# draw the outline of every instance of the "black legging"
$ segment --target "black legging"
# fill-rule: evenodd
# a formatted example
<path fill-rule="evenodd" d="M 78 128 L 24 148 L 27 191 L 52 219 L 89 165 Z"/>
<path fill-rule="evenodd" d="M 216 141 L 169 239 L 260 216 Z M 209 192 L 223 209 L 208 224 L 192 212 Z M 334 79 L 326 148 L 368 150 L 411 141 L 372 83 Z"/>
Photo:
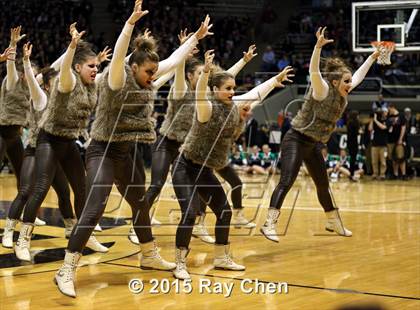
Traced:
<path fill-rule="evenodd" d="M 181 208 L 182 216 L 176 232 L 176 245 L 178 248 L 183 247 L 188 248 L 192 233 L 194 223 L 199 210 L 199 195 L 206 201 L 212 210 L 216 217 L 216 225 L 215 230 L 216 244 L 228 245 L 229 230 L 232 212 L 222 186 L 214 174 L 212 169 L 199 165 L 193 163 L 180 155 L 174 163 L 172 171 L 172 179 L 174 186 L 174 190 Z"/>
<path fill-rule="evenodd" d="M 227 165 L 227 166 L 221 169 L 216 171 L 231 187 L 231 197 L 234 210 L 235 209 L 241 209 L 243 208 L 242 203 L 242 186 L 243 184 L 241 180 L 234 169 L 229 165 Z"/>
<path fill-rule="evenodd" d="M 17 187 L 19 190 L 20 180 L 20 176 L 24 154 L 24 149 L 20 134 L 21 126 L 15 125 L 10 126 L 0 126 L 0 165 L 2 161 L 3 161 L 6 153 L 13 166 L 14 173 L 16 177 L 17 181 Z"/>
<path fill-rule="evenodd" d="M 164 136 L 159 136 L 152 149 L 152 156 L 151 179 L 151 183 L 146 193 L 146 198 L 150 206 L 152 206 L 155 200 L 160 193 L 166 181 L 169 171 L 170 165 L 172 164 L 179 154 L 180 143 L 174 140 L 169 139 Z"/>
<path fill-rule="evenodd" d="M 229 165 L 216 171 L 231 187 L 231 196 L 233 208 L 238 210 L 243 208 L 242 203 L 242 186 L 243 184 L 241 180 L 234 169 Z M 200 199 L 200 205 L 198 215 L 205 215 L 207 205 L 203 199 Z"/>
<path fill-rule="evenodd" d="M 151 175 L 151 183 L 149 188 L 147 189 L 146 196 L 150 206 L 152 205 L 157 197 L 160 193 L 166 181 L 170 166 L 179 155 L 179 151 L 180 143 L 163 136 L 159 136 L 152 149 L 153 153 Z M 235 170 L 229 165 L 217 171 L 223 179 L 229 183 L 232 189 L 231 196 L 234 209 L 242 209 L 242 183 Z M 200 205 L 198 215 L 205 214 L 206 206 L 204 199 L 200 199 Z"/>
<path fill-rule="evenodd" d="M 328 177 L 323 157 L 321 151 L 323 144 L 319 142 L 315 142 L 310 138 L 292 129 L 287 132 L 281 144 L 281 175 L 280 180 L 271 197 L 270 203 L 270 207 L 280 209 L 282 205 L 286 195 L 292 186 L 297 176 L 303 160 L 304 161 L 308 171 L 316 186 L 318 199 L 320 203 L 326 212 L 331 211 L 334 209 L 329 190 L 329 184 Z"/>
<path fill-rule="evenodd" d="M 105 209 L 108 198 L 114 182 L 123 198 L 128 202 L 132 210 L 132 216 L 133 226 L 140 243 L 146 243 L 152 241 L 153 237 L 150 225 L 149 208 L 147 203 L 144 198 L 145 192 L 145 180 L 136 168 L 131 153 L 134 144 L 130 142 L 115 142 L 109 143 L 92 140 L 86 152 L 87 164 L 87 197 L 86 206 L 77 224 L 73 230 L 69 241 L 68 248 L 69 252 L 81 252 L 89 238 L 95 226 L 101 217 Z"/>
<path fill-rule="evenodd" d="M 55 136 L 41 130 L 38 136 L 35 158 L 35 177 L 36 181 L 34 187 L 24 211 L 24 215 L 23 219 L 24 223 L 33 223 L 37 213 L 52 183 L 60 164 L 74 193 L 74 205 L 76 216 L 79 219 L 85 204 L 85 172 L 83 163 L 77 146 L 75 140 L 62 137 Z"/>
<path fill-rule="evenodd" d="M 144 157 L 144 145 L 141 143 L 133 143 L 132 151 L 131 155 L 134 160 L 135 167 L 138 171 L 140 174 L 142 179 L 146 180 L 145 170 Z"/>
<path fill-rule="evenodd" d="M 351 176 L 354 176 L 354 174 L 357 169 L 357 164 L 356 160 L 358 152 L 358 146 L 356 145 L 357 146 L 352 145 L 348 145 L 350 160 L 350 170 Z"/>
<path fill-rule="evenodd" d="M 28 146 L 25 151 L 20 178 L 20 184 L 17 195 L 12 203 L 8 212 L 8 218 L 18 220 L 22 213 L 24 207 L 27 201 L 35 183 L 35 148 Z M 60 165 L 58 165 L 57 170 L 52 183 L 52 186 L 57 194 L 58 198 L 58 206 L 64 219 L 72 218 L 74 217 L 70 200 L 70 192 L 67 180 L 63 171 Z"/>

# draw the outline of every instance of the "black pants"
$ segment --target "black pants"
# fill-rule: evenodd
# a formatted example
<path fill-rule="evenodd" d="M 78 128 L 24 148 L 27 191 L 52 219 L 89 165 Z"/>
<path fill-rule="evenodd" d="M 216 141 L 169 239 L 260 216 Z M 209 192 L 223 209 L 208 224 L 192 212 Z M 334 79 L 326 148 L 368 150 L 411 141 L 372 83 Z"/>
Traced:
<path fill-rule="evenodd" d="M 152 161 L 151 177 L 152 177 L 150 186 L 146 193 L 146 197 L 148 200 L 150 206 L 152 205 L 161 191 L 166 181 L 170 166 L 178 156 L 181 143 L 163 136 L 159 136 L 152 150 L 153 154 Z M 242 183 L 234 170 L 229 166 L 217 171 L 232 187 L 232 197 L 233 207 L 236 209 L 242 209 Z M 206 211 L 206 206 L 205 199 L 201 198 L 199 201 L 198 215 L 203 215 Z"/>
<path fill-rule="evenodd" d="M 26 206 L 23 219 L 24 223 L 33 223 L 37 213 L 51 185 L 56 174 L 57 170 L 60 164 L 74 193 L 74 205 L 76 216 L 79 219 L 85 204 L 85 172 L 83 163 L 78 149 L 75 140 L 62 137 L 55 136 L 41 130 L 38 136 L 35 158 L 35 184 Z"/>
<path fill-rule="evenodd" d="M 287 132 L 281 144 L 281 175 L 280 180 L 271 197 L 270 203 L 270 207 L 280 209 L 287 194 L 294 182 L 297 176 L 302 163 L 304 161 L 308 171 L 316 186 L 318 199 L 325 212 L 332 211 L 334 208 L 329 191 L 329 183 L 326 169 L 321 151 L 323 144 L 312 140 L 312 139 L 292 129 Z"/>
<path fill-rule="evenodd" d="M 19 188 L 20 182 L 20 176 L 24 154 L 24 149 L 21 138 L 20 133 L 21 126 L 15 125 L 10 126 L 0 126 L 0 165 L 2 161 L 3 161 L 6 153 L 13 166 L 14 173 L 16 177 L 17 181 L 17 188 Z"/>
<path fill-rule="evenodd" d="M 350 170 L 351 176 L 354 176 L 354 173 L 357 169 L 357 165 L 356 160 L 358 152 L 358 146 L 356 145 L 348 145 L 348 147 L 350 158 Z"/>
<path fill-rule="evenodd" d="M 142 179 L 146 180 L 145 170 L 144 157 L 144 144 L 142 143 L 133 143 L 133 146 L 131 151 L 131 155 L 134 160 L 135 167 L 141 175 Z"/>
<path fill-rule="evenodd" d="M 243 184 L 236 172 L 229 164 L 228 166 L 216 171 L 226 182 L 228 182 L 231 187 L 231 196 L 233 208 L 238 210 L 243 208 L 242 203 L 242 186 Z M 207 205 L 203 199 L 200 199 L 200 204 L 199 211 L 198 215 L 202 215 L 205 214 Z"/>
<path fill-rule="evenodd" d="M 224 180 L 228 182 L 231 187 L 231 197 L 234 210 L 235 209 L 241 209 L 243 208 L 242 203 L 242 185 L 243 185 L 241 180 L 234 169 L 229 165 L 217 171 L 216 171 Z"/>
<path fill-rule="evenodd" d="M 183 247 L 188 248 L 192 233 L 194 223 L 199 210 L 200 195 L 208 204 L 216 217 L 216 225 L 215 230 L 216 244 L 228 244 L 229 233 L 229 229 L 232 213 L 226 196 L 222 186 L 214 174 L 212 169 L 199 165 L 195 164 L 188 160 L 181 154 L 174 163 L 172 177 L 175 192 L 181 208 L 182 216 L 176 232 L 176 245 L 178 248 Z"/>
<path fill-rule="evenodd" d="M 159 136 L 152 149 L 152 156 L 151 179 L 151 183 L 146 193 L 146 199 L 151 207 L 162 190 L 167 178 L 171 164 L 172 164 L 179 154 L 179 148 L 181 144 L 174 140 L 169 139 L 164 136 Z"/>
<path fill-rule="evenodd" d="M 8 213 L 8 218 L 18 220 L 22 213 L 24 207 L 27 201 L 35 183 L 35 148 L 27 146 L 25 151 L 20 178 L 20 184 L 17 195 L 12 203 Z M 56 173 L 52 182 L 52 185 L 58 197 L 58 205 L 64 219 L 70 218 L 74 217 L 70 200 L 70 191 L 66 177 L 60 165 L 58 165 Z"/>
<path fill-rule="evenodd" d="M 101 217 L 105 209 L 108 198 L 114 182 L 122 196 L 129 204 L 132 210 L 132 218 L 134 229 L 141 243 L 146 243 L 152 241 L 153 237 L 150 224 L 149 211 L 148 205 L 144 197 L 145 193 L 145 180 L 136 168 L 131 155 L 133 143 L 129 142 L 115 142 L 109 143 L 92 140 L 86 152 L 87 165 L 87 197 L 86 206 L 81 217 L 72 232 L 68 246 L 69 252 L 81 252 L 89 238 L 95 226 Z"/>

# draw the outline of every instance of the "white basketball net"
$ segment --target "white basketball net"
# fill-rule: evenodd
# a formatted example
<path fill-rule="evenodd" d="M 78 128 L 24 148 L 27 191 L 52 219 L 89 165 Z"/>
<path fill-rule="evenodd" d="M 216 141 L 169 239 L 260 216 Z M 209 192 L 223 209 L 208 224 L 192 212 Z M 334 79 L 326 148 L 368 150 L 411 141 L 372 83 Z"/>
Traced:
<path fill-rule="evenodd" d="M 377 63 L 381 65 L 390 65 L 391 63 L 391 55 L 395 47 L 395 43 L 391 42 L 372 42 L 371 45 L 379 50 L 380 54 L 377 60 Z"/>

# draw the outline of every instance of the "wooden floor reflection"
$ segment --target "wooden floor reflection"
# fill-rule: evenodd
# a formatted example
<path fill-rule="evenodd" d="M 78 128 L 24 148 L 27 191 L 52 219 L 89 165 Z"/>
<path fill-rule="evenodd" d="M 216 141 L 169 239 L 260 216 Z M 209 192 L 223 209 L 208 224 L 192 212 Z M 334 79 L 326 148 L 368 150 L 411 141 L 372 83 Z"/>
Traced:
<path fill-rule="evenodd" d="M 263 224 L 270 196 L 279 178 L 244 176 L 244 202 L 247 218 L 254 218 L 258 225 L 256 230 L 231 229 L 231 245 L 235 260 L 247 267 L 245 272 L 220 271 L 212 269 L 213 247 L 196 239 L 192 239 L 188 265 L 193 278 L 191 293 L 184 293 L 181 285 L 180 292 L 176 292 L 176 284 L 170 272 L 139 270 L 139 248 L 128 241 L 130 210 L 115 189 L 109 199 L 103 224 L 109 228 L 96 235 L 101 242 L 112 244 L 109 254 L 91 254 L 83 257 L 77 275 L 77 299 L 71 299 L 60 294 L 51 279 L 61 263 L 59 259 L 44 263 L 4 268 L 0 268 L 0 309 L 56 309 L 66 307 L 78 309 L 144 309 L 224 309 L 238 307 L 245 309 L 335 309 L 340 305 L 355 302 L 377 302 L 389 309 L 420 309 L 420 180 L 352 183 L 345 181 L 330 184 L 336 203 L 340 208 L 346 226 L 353 231 L 353 237 L 345 238 L 326 233 L 323 229 L 325 217 L 317 200 L 313 183 L 309 178 L 299 177 L 287 198 L 279 221 L 279 231 L 283 233 L 278 244 L 266 240 L 259 232 L 259 227 Z M 174 234 L 179 216 L 179 209 L 169 182 L 153 212 L 163 225 L 152 228 L 163 257 L 174 261 Z M 33 254 L 44 250 L 65 249 L 67 242 L 62 228 L 57 225 L 50 210 L 56 209 L 57 200 L 53 191 L 48 194 L 41 216 L 49 225 L 35 228 L 35 233 L 51 237 L 32 241 Z M 0 227 L 4 227 L 4 218 L 7 202 L 13 200 L 16 190 L 14 177 L 1 175 L 0 180 L 0 218 Z M 246 288 L 254 287 L 255 283 L 284 282 L 288 283 L 288 292 L 274 293 L 250 292 L 241 290 L 241 282 L 248 279 Z M 231 297 L 224 297 L 225 293 L 199 291 L 201 279 L 208 279 L 212 285 L 222 284 L 233 285 Z M 166 280 L 173 285 L 167 295 L 163 292 L 152 294 L 152 279 Z M 131 279 L 139 279 L 145 284 L 143 292 L 135 295 L 129 291 L 128 284 Z M 11 257 L 13 250 L 0 248 L 0 261 Z M 210 214 L 205 218 L 210 231 L 215 217 Z"/>

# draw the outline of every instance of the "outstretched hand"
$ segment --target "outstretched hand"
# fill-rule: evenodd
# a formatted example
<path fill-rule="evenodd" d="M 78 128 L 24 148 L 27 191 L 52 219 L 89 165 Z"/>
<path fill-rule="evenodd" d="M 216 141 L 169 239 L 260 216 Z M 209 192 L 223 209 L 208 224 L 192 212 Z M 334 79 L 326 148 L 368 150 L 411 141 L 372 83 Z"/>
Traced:
<path fill-rule="evenodd" d="M 243 52 L 243 57 L 244 61 L 248 63 L 250 61 L 256 56 L 259 54 L 255 53 L 254 53 L 256 49 L 256 45 L 254 44 L 250 46 L 249 47 L 247 52 Z"/>
<path fill-rule="evenodd" d="M 207 36 L 215 34 L 213 33 L 208 31 L 213 27 L 213 24 L 210 24 L 210 19 L 209 15 L 206 15 L 205 19 L 201 24 L 200 28 L 195 33 L 197 40 L 200 40 L 206 37 Z"/>
<path fill-rule="evenodd" d="M 290 78 L 295 76 L 293 73 L 292 75 L 293 69 L 291 66 L 286 66 L 276 77 L 276 82 L 277 80 L 276 87 L 284 87 L 284 86 L 283 82 L 286 81 L 292 83 L 294 82 L 288 78 Z"/>
<path fill-rule="evenodd" d="M 143 36 L 145 40 L 152 39 L 153 37 L 151 31 L 148 29 L 150 28 L 146 28 L 143 34 Z"/>
<path fill-rule="evenodd" d="M 7 60 L 11 60 L 13 61 L 15 60 L 16 50 L 15 48 L 9 47 L 8 48 L 7 47 L 1 55 L 0 53 L 0 62 L 3 62 Z"/>
<path fill-rule="evenodd" d="M 76 30 L 76 24 L 78 23 L 74 23 L 70 25 L 70 33 L 72 37 L 72 41 L 71 41 L 70 45 L 72 48 L 76 48 L 78 43 L 80 42 L 81 38 L 86 32 L 87 31 L 78 32 L 77 28 Z"/>
<path fill-rule="evenodd" d="M 144 16 L 150 12 L 147 10 L 143 11 L 142 8 L 142 4 L 143 0 L 136 0 L 135 3 L 133 11 L 127 22 L 130 24 L 135 25 L 135 23 L 139 20 Z"/>
<path fill-rule="evenodd" d="M 22 34 L 21 36 L 21 30 L 22 26 L 19 26 L 15 28 L 11 28 L 11 35 L 10 46 L 12 47 L 16 47 L 17 43 L 21 40 L 26 36 L 26 34 Z"/>
<path fill-rule="evenodd" d="M 325 45 L 334 41 L 333 39 L 327 39 L 325 36 L 325 31 L 327 27 L 321 28 L 323 27 L 319 27 L 317 32 L 316 33 L 317 41 L 316 46 L 317 48 L 321 48 Z"/>
<path fill-rule="evenodd" d="M 185 30 L 181 30 L 180 34 L 178 34 L 178 37 L 180 44 L 181 45 L 187 41 L 194 33 L 191 33 L 187 34 L 187 28 L 183 29 Z"/>
<path fill-rule="evenodd" d="M 32 49 L 33 45 L 28 42 L 24 44 L 23 49 L 23 59 L 26 61 L 28 61 L 30 58 L 32 51 Z"/>
<path fill-rule="evenodd" d="M 380 50 L 378 49 L 377 49 L 370 55 L 374 58 L 373 59 L 377 60 L 380 54 Z"/>
<path fill-rule="evenodd" d="M 210 72 L 213 67 L 213 60 L 215 56 L 214 51 L 215 50 L 209 50 L 207 51 L 206 51 L 204 56 L 205 60 L 205 62 L 203 70 L 206 73 Z"/>
<path fill-rule="evenodd" d="M 104 63 L 102 62 L 108 61 L 108 63 L 111 59 L 110 58 L 112 55 L 112 49 L 107 46 L 102 50 L 102 51 L 98 53 L 97 58 L 99 63 Z"/>
<path fill-rule="evenodd" d="M 249 115 L 250 115 L 251 109 L 251 104 L 249 103 L 245 104 L 239 104 L 238 107 L 241 120 L 245 121 L 247 120 Z"/>

